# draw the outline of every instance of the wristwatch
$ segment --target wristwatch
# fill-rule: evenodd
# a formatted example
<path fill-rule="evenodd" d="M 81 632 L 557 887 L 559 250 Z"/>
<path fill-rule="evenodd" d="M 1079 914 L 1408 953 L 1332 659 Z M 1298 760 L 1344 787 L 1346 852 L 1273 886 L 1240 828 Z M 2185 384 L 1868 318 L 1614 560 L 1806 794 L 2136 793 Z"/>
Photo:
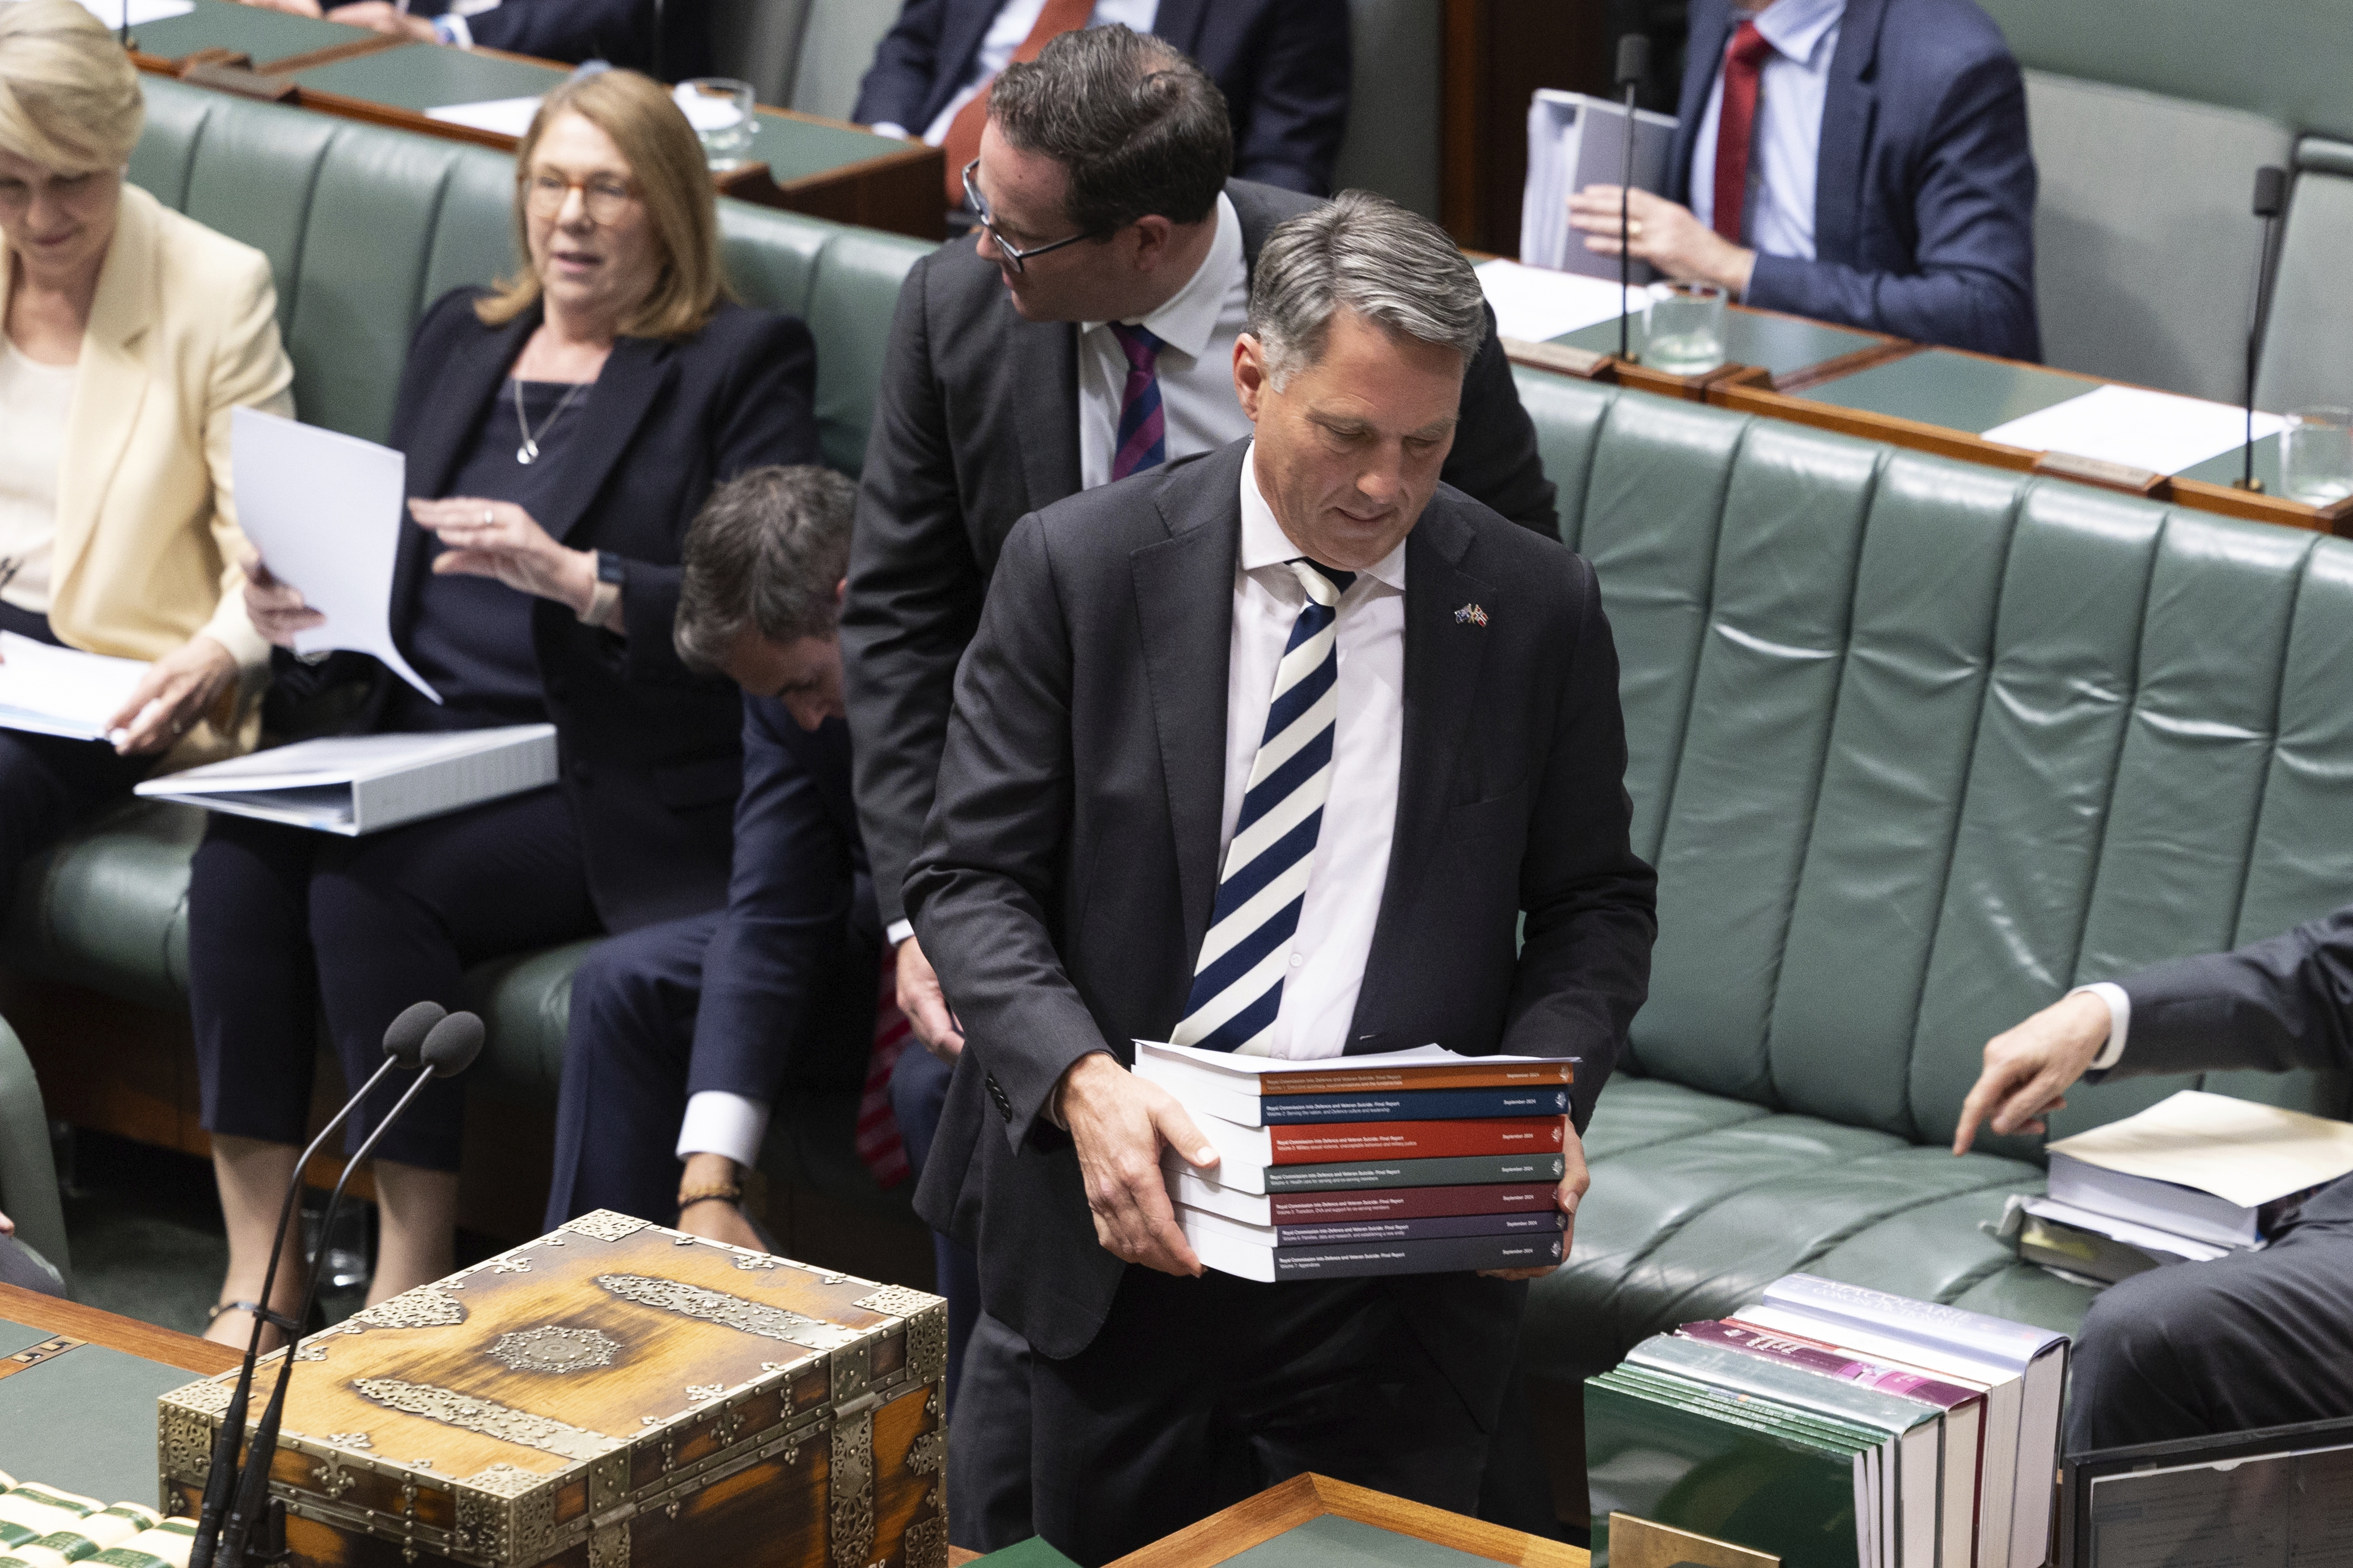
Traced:
<path fill-rule="evenodd" d="M 588 606 L 578 616 L 582 624 L 602 627 L 611 622 L 626 580 L 626 561 L 621 557 L 600 550 L 595 552 L 596 581 Z"/>

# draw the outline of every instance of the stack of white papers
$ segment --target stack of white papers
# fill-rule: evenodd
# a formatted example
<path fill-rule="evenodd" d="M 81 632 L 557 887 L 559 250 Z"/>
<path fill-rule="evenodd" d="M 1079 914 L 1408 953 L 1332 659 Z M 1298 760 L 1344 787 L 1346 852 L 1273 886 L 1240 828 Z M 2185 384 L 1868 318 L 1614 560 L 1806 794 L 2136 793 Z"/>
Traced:
<path fill-rule="evenodd" d="M 1475 270 L 1488 302 L 1495 312 L 1499 335 L 1539 343 L 1598 322 L 1615 320 L 1621 312 L 1621 300 L 1639 312 L 1648 293 L 1640 284 L 1623 296 L 1617 282 L 1499 259 L 1480 264 Z"/>
<path fill-rule="evenodd" d="M 521 139 L 526 134 L 542 100 L 537 95 L 448 105 L 427 109 L 426 113 L 429 119 Z"/>
<path fill-rule="evenodd" d="M 13 633 L 0 632 L 0 728 L 97 742 L 107 738 L 106 722 L 125 705 L 150 667 L 142 661 L 105 657 L 52 646 Z"/>
<path fill-rule="evenodd" d="M 2171 475 L 2242 447 L 2247 437 L 2247 416 L 2242 407 L 2113 384 L 1981 432 L 1986 440 L 2033 451 L 2060 452 Z M 2274 435 L 2284 424 L 2280 416 L 2257 412 L 2253 429 L 2257 440 Z"/>

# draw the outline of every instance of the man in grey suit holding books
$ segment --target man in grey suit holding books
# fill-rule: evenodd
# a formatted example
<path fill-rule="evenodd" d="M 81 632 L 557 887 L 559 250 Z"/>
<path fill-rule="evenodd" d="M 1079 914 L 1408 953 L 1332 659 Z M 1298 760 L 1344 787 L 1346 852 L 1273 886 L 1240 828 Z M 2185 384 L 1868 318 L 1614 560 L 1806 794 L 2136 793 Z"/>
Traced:
<path fill-rule="evenodd" d="M 1470 1273 L 1258 1283 L 1201 1270 L 1174 1220 L 1159 1164 L 1166 1147 L 1200 1165 L 1215 1159 L 1171 1094 L 1125 1070 L 1135 1037 L 1306 1058 L 1440 1044 L 1460 1052 L 1577 1058 L 1573 1125 L 1582 1127 L 1646 990 L 1655 879 L 1630 849 L 1615 648 L 1586 562 L 1439 481 L 1486 324 L 1477 279 L 1442 230 L 1380 198 L 1353 193 L 1278 226 L 1260 253 L 1232 374 L 1253 437 L 1065 500 L 1022 519 L 1007 539 L 956 689 L 935 803 L 906 886 L 907 907 L 966 1037 L 917 1207 L 978 1253 L 984 1307 L 1029 1342 L 1031 1518 L 1038 1534 L 1082 1563 L 1103 1563 L 1308 1468 L 1458 1510 L 1472 1510 L 1514 1350 L 1524 1285 Z M 1572 1156 L 1557 1200 L 1572 1212 L 1585 1172 Z"/>
<path fill-rule="evenodd" d="M 2264 1250 L 2156 1268 L 2112 1286 L 2094 1300 L 2074 1350 L 2066 1447 L 2073 1452 L 2353 1415 L 2353 1176 L 2318 1191 Z M 2038 1132 L 2077 1079 L 2227 1069 L 2353 1071 L 2353 904 L 2280 935 L 2229 952 L 2177 959 L 2117 981 L 2082 987 L 1987 1043 L 1982 1075 L 1963 1105 L 1954 1151 L 1966 1152 L 1981 1121 L 1997 1133 Z"/>

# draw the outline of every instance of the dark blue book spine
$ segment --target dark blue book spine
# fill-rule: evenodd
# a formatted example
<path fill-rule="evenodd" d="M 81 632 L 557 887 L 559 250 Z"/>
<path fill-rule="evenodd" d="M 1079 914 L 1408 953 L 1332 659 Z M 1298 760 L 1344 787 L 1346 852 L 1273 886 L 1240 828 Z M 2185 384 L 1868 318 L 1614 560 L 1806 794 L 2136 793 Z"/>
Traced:
<path fill-rule="evenodd" d="M 1569 1090 L 1564 1086 L 1481 1088 L 1340 1094 L 1271 1095 L 1262 1097 L 1261 1115 L 1266 1124 L 1459 1119 L 1567 1115 L 1570 1107 Z"/>
<path fill-rule="evenodd" d="M 1278 1247 L 1345 1245 L 1532 1233 L 1556 1234 L 1566 1228 L 1566 1216 L 1556 1208 L 1546 1212 L 1423 1217 L 1411 1219 L 1277 1226 L 1275 1237 Z"/>
<path fill-rule="evenodd" d="M 1273 1250 L 1276 1279 L 1330 1278 L 1547 1267 L 1562 1261 L 1564 1238 L 1557 1233 L 1531 1235 L 1491 1236 L 1307 1247 L 1278 1247 Z"/>

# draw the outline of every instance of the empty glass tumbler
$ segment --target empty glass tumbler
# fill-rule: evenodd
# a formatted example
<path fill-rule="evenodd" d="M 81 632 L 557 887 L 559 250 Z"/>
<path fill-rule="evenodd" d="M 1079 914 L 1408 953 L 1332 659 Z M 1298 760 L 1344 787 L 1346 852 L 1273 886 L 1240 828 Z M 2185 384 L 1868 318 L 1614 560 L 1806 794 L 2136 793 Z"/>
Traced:
<path fill-rule="evenodd" d="M 750 150 L 756 127 L 754 89 L 751 83 L 726 78 L 696 78 L 677 84 L 673 98 L 699 137 L 710 169 L 723 172 L 741 166 Z"/>

